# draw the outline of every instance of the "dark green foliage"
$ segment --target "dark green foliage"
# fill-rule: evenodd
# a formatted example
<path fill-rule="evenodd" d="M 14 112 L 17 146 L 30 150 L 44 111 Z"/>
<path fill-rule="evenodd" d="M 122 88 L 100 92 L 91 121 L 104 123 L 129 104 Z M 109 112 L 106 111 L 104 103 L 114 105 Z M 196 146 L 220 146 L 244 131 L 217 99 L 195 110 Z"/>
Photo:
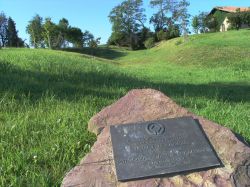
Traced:
<path fill-rule="evenodd" d="M 90 43 L 93 43 L 93 41 L 99 41 L 97 43 L 99 44 L 100 43 L 99 39 L 100 41 L 100 38 L 95 39 L 97 40 L 94 39 L 94 35 L 89 32 L 90 31 L 85 31 L 83 34 L 83 44 L 86 48 L 86 46 L 90 46 Z"/>
<path fill-rule="evenodd" d="M 242 20 L 243 24 L 245 24 L 249 26 L 250 26 L 250 11 L 249 11 L 242 13 Z"/>
<path fill-rule="evenodd" d="M 0 48 L 6 46 L 7 42 L 7 34 L 8 20 L 6 16 L 2 11 L 0 14 Z"/>
<path fill-rule="evenodd" d="M 73 47 L 81 48 L 83 45 L 83 34 L 80 28 L 74 27 L 69 27 L 68 32 L 68 34 L 67 38 L 69 42 L 73 44 Z"/>
<path fill-rule="evenodd" d="M 215 32 L 219 31 L 219 26 L 220 26 L 218 22 L 216 17 L 213 15 L 209 15 L 206 20 L 206 25 L 209 30 L 209 32 Z"/>
<path fill-rule="evenodd" d="M 4 13 L 0 13 L 0 48 L 3 47 L 24 47 L 24 41 L 20 38 L 18 36 L 18 32 L 16 29 L 16 25 L 13 19 L 10 17 L 7 19 L 6 15 Z"/>
<path fill-rule="evenodd" d="M 155 42 L 155 41 L 153 37 L 149 38 L 144 42 L 145 47 L 148 49 L 152 48 L 153 46 L 154 48 Z"/>
<path fill-rule="evenodd" d="M 233 29 L 239 30 L 241 28 L 242 22 L 243 22 L 241 13 L 232 13 L 234 14 L 229 14 L 228 17 L 230 23 L 230 27 Z"/>
<path fill-rule="evenodd" d="M 245 12 L 241 12 L 239 11 L 235 13 L 232 13 L 228 14 L 228 18 L 231 25 L 231 29 L 234 29 L 238 30 L 242 27 L 242 23 L 243 24 L 250 26 L 250 11 Z"/>
<path fill-rule="evenodd" d="M 58 38 L 58 45 L 60 48 L 64 48 L 67 47 L 68 43 L 67 45 L 67 36 L 68 32 L 69 24 L 68 20 L 64 18 L 63 18 L 59 21 L 58 28 L 58 33 L 59 31 Z"/>
<path fill-rule="evenodd" d="M 157 41 L 160 41 L 172 39 L 180 36 L 181 35 L 179 27 L 179 25 L 172 25 L 167 28 L 169 29 L 161 30 L 156 33 Z"/>
<path fill-rule="evenodd" d="M 169 28 L 168 32 L 169 32 L 168 38 L 166 39 L 171 39 L 179 37 L 181 35 L 181 31 L 180 30 L 179 25 L 171 25 Z"/>
<path fill-rule="evenodd" d="M 150 31 L 150 29 L 145 27 L 137 34 L 138 40 L 138 45 L 140 49 L 142 49 L 146 47 L 144 44 L 145 41 L 149 38 L 154 37 L 154 33 Z"/>
<path fill-rule="evenodd" d="M 8 42 L 7 46 L 10 47 L 18 47 L 19 44 L 17 43 L 19 43 L 18 32 L 17 32 L 15 23 L 11 17 L 9 17 L 8 21 L 7 36 Z"/>

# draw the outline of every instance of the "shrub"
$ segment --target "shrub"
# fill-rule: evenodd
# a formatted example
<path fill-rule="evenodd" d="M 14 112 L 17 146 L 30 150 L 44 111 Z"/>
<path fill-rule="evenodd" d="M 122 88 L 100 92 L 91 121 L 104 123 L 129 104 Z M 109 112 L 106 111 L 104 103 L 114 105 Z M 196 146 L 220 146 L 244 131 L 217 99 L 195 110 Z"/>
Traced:
<path fill-rule="evenodd" d="M 153 37 L 149 38 L 144 42 L 145 47 L 148 49 L 152 48 L 153 46 L 154 48 L 155 41 Z"/>
<path fill-rule="evenodd" d="M 168 38 L 167 33 L 163 30 L 159 30 L 161 31 L 157 32 L 156 36 L 157 34 L 157 40 L 159 41 L 166 40 Z"/>

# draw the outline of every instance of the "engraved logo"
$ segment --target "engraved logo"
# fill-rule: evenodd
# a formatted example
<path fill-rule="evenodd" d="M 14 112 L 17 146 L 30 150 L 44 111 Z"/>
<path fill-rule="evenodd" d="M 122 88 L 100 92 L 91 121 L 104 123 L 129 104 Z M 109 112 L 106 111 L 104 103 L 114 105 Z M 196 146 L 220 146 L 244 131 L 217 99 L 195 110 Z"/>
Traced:
<path fill-rule="evenodd" d="M 147 132 L 151 135 L 161 135 L 165 132 L 165 128 L 162 124 L 156 123 L 152 123 L 148 124 L 146 128 Z"/>

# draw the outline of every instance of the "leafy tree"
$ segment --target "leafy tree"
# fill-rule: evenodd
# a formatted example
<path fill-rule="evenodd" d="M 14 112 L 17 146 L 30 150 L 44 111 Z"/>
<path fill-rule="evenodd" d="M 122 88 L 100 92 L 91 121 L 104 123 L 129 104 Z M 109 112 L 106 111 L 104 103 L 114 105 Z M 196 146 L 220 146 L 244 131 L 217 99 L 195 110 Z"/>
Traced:
<path fill-rule="evenodd" d="M 173 16 L 175 11 L 178 4 L 178 1 L 176 0 L 151 0 L 150 3 L 151 7 L 153 8 L 157 8 L 157 12 L 154 14 L 153 15 L 150 20 L 150 23 L 153 24 L 156 32 L 166 29 L 173 21 Z"/>
<path fill-rule="evenodd" d="M 192 20 L 192 26 L 195 33 L 198 34 L 201 26 L 200 21 L 198 16 L 194 16 Z"/>
<path fill-rule="evenodd" d="M 30 36 L 30 41 L 31 45 L 35 47 L 35 48 L 42 47 L 43 47 L 43 34 L 42 36 L 43 30 L 43 26 L 42 21 L 43 23 L 43 18 L 38 15 L 37 15 L 33 17 L 31 21 L 30 19 L 28 26 L 26 27 L 26 31 Z"/>
<path fill-rule="evenodd" d="M 8 20 L 7 35 L 7 39 L 8 41 L 7 46 L 10 47 L 18 47 L 19 45 L 20 39 L 19 41 L 18 32 L 16 29 L 16 26 L 14 21 L 10 16 Z"/>
<path fill-rule="evenodd" d="M 112 45 L 121 46 L 127 45 L 126 41 L 125 43 L 126 39 L 126 35 L 125 32 L 121 32 L 117 31 L 116 32 L 112 32 L 112 33 L 108 41 L 108 45 Z"/>
<path fill-rule="evenodd" d="M 157 8 L 157 12 L 151 17 L 150 22 L 152 25 L 153 23 L 156 32 L 157 38 L 160 42 L 160 40 L 168 39 L 181 36 L 180 35 L 180 27 L 185 37 L 188 33 L 188 29 L 189 19 L 190 15 L 188 13 L 187 8 L 190 4 L 185 0 L 150 0 L 150 4 L 153 8 Z"/>
<path fill-rule="evenodd" d="M 80 28 L 74 27 L 69 27 L 68 31 L 67 38 L 68 41 L 73 44 L 73 47 L 80 48 L 84 47 L 83 46 L 83 34 Z"/>
<path fill-rule="evenodd" d="M 147 39 L 153 37 L 154 37 L 154 33 L 152 32 L 151 31 L 149 28 L 145 27 L 143 28 L 142 28 L 140 32 L 137 33 L 138 44 L 138 48 L 142 49 L 145 48 L 145 44 L 144 44 Z"/>
<path fill-rule="evenodd" d="M 205 12 L 201 12 L 198 16 L 200 27 L 201 28 L 199 28 L 201 33 L 204 33 L 208 31 L 208 26 L 207 22 L 209 22 L 207 20 L 209 13 Z"/>
<path fill-rule="evenodd" d="M 45 45 L 49 48 L 51 49 L 55 48 L 59 48 L 60 46 L 60 33 L 59 28 L 56 24 L 51 21 L 51 18 L 45 18 L 45 23 L 43 25 L 43 34 L 42 34 L 44 38 Z"/>
<path fill-rule="evenodd" d="M 228 19 L 231 24 L 231 27 L 234 29 L 239 30 L 241 28 L 243 20 L 242 18 L 242 14 L 239 12 L 235 13 L 232 13 L 228 15 Z"/>
<path fill-rule="evenodd" d="M 3 47 L 5 47 L 7 43 L 7 34 L 8 20 L 6 16 L 2 11 L 0 14 L 0 48 Z"/>
<path fill-rule="evenodd" d="M 174 18 L 175 16 L 178 21 L 179 19 L 181 29 L 185 39 L 187 39 L 189 32 L 188 28 L 190 15 L 188 12 L 188 6 L 191 4 L 186 0 L 181 0 L 178 4 L 174 14 Z"/>
<path fill-rule="evenodd" d="M 175 25 L 171 25 L 168 29 L 168 32 L 167 39 L 172 39 L 173 38 L 180 37 L 181 34 L 179 25 L 177 24 L 173 24 Z"/>
<path fill-rule="evenodd" d="M 101 38 L 100 37 L 96 39 L 94 39 L 94 38 L 89 41 L 88 46 L 91 48 L 97 48 L 100 43 Z"/>
<path fill-rule="evenodd" d="M 88 31 L 85 31 L 83 34 L 83 45 L 85 46 L 89 46 L 90 43 L 94 43 L 95 42 L 94 35 Z M 99 39 L 100 41 L 100 38 Z"/>
<path fill-rule="evenodd" d="M 144 13 L 144 8 L 142 8 L 143 2 L 142 0 L 125 0 L 119 5 L 113 8 L 109 15 L 110 22 L 112 23 L 112 32 L 113 30 L 110 40 L 115 40 L 115 43 L 118 42 L 121 44 L 123 43 L 128 45 L 132 49 L 136 49 L 138 46 L 138 39 L 137 34 L 143 27 L 144 29 L 144 24 L 146 20 L 146 17 Z M 118 40 L 123 39 L 122 43 Z"/>
<path fill-rule="evenodd" d="M 206 19 L 206 25 L 210 33 L 211 32 L 216 32 L 219 25 L 218 21 L 217 20 L 216 16 L 213 15 L 209 15 Z"/>
<path fill-rule="evenodd" d="M 242 15 L 242 20 L 243 24 L 245 24 L 249 26 L 250 26 L 250 11 L 246 11 L 248 12 L 244 12 Z"/>
<path fill-rule="evenodd" d="M 62 47 L 64 48 L 68 46 L 67 37 L 69 27 L 69 23 L 67 19 L 63 18 L 59 21 L 58 27 L 58 29 L 57 27 L 59 33 L 58 34 L 58 47 L 62 48 Z"/>

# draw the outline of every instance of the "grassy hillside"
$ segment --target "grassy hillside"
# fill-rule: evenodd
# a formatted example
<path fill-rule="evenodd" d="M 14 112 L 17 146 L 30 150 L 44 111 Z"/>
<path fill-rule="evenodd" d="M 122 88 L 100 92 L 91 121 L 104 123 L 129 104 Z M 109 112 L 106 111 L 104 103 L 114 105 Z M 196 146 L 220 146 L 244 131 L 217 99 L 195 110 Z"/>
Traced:
<path fill-rule="evenodd" d="M 129 89 L 138 88 L 154 88 L 160 90 L 172 98 L 179 104 L 198 114 L 228 127 L 250 141 L 250 57 L 250 30 L 244 30 L 237 32 L 232 32 L 200 35 L 190 37 L 189 41 L 185 43 L 180 39 L 176 39 L 162 43 L 150 50 L 130 51 L 113 48 L 102 48 L 92 51 L 88 49 L 78 50 L 74 53 L 60 51 L 25 49 L 0 49 L 0 176 L 0 186 L 59 186 L 65 173 L 72 167 L 88 152 L 96 137 L 87 131 L 87 123 L 91 116 L 126 93 Z M 97 57 L 93 58 L 86 55 L 94 53 Z"/>

